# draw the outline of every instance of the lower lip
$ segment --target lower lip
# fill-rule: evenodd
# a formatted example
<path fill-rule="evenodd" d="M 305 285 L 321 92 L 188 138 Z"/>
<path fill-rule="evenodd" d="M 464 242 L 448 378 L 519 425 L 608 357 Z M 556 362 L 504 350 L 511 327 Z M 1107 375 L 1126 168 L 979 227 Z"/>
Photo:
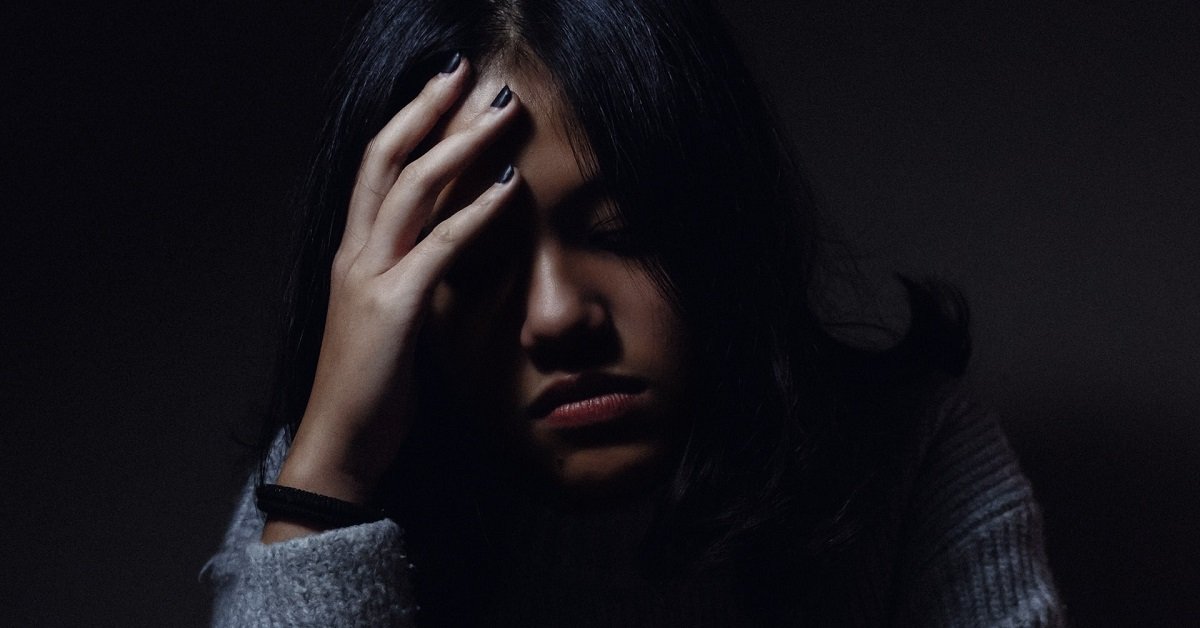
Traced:
<path fill-rule="evenodd" d="M 638 396 L 630 393 L 611 393 L 561 405 L 555 408 L 540 421 L 549 427 L 560 428 L 582 427 L 613 421 L 631 412 L 637 404 Z"/>

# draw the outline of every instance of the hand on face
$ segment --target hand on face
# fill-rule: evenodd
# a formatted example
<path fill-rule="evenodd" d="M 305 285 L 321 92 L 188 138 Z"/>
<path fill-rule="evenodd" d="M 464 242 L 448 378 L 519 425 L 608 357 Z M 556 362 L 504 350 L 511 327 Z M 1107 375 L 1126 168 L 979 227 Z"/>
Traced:
<path fill-rule="evenodd" d="M 434 288 L 450 263 L 512 197 L 521 177 L 513 169 L 497 172 L 498 180 L 470 203 L 439 223 L 424 239 L 418 240 L 445 186 L 471 165 L 514 119 L 522 103 L 507 87 L 462 129 L 447 135 L 411 163 L 409 157 L 456 104 L 464 92 L 469 70 L 465 60 L 430 80 L 421 93 L 382 129 L 365 151 L 349 205 L 345 230 L 333 262 L 327 320 L 309 403 L 277 482 L 356 503 L 369 501 L 381 476 L 393 460 L 413 420 L 413 344 Z"/>

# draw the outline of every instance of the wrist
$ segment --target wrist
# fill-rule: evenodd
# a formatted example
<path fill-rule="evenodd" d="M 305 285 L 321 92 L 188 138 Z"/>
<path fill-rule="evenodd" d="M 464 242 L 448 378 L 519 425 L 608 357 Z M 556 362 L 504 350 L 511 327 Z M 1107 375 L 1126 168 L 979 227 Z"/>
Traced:
<path fill-rule="evenodd" d="M 355 420 L 357 414 L 350 412 L 319 412 L 310 407 L 303 418 L 281 467 L 276 483 L 360 504 L 370 504 L 376 495 L 381 479 L 393 462 L 403 436 L 397 429 L 398 421 Z"/>
<path fill-rule="evenodd" d="M 280 485 L 327 496 L 350 503 L 365 505 L 373 502 L 377 487 L 378 477 L 373 474 L 366 474 L 360 469 L 355 469 L 346 463 L 347 457 L 328 451 L 315 451 L 306 447 L 296 447 L 295 443 L 285 459 L 275 483 Z"/>
<path fill-rule="evenodd" d="M 338 528 L 376 522 L 385 518 L 386 514 L 382 509 L 348 502 L 325 495 L 277 484 L 264 484 L 257 487 L 255 492 L 257 508 L 270 518 L 308 523 L 312 526 L 324 528 Z"/>
<path fill-rule="evenodd" d="M 346 502 L 365 505 L 373 502 L 377 484 L 352 473 L 348 473 L 343 467 L 306 459 L 306 457 L 289 455 L 283 463 L 276 484 L 331 497 Z"/>

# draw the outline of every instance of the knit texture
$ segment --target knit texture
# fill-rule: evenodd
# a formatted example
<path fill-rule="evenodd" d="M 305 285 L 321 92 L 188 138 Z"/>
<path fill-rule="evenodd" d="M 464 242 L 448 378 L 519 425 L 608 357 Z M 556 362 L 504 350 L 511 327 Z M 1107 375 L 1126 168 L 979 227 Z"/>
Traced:
<path fill-rule="evenodd" d="M 900 543 L 896 626 L 969 626 L 1028 627 L 1059 626 L 1065 623 L 1043 548 L 1041 517 L 1030 487 L 993 416 L 961 398 L 952 398 L 940 412 L 914 480 Z"/>
<path fill-rule="evenodd" d="M 220 550 L 201 572 L 211 579 L 215 588 L 213 627 L 265 626 L 347 627 L 411 626 L 414 613 L 407 571 L 413 568 L 403 549 L 401 528 L 389 520 L 343 528 L 274 544 L 264 544 L 259 541 L 266 518 L 255 507 L 253 476 L 246 486 Z M 269 456 L 268 467 L 276 475 L 286 449 L 281 438 Z"/>
<path fill-rule="evenodd" d="M 993 415 L 960 396 L 951 396 L 917 423 L 912 438 L 899 445 L 903 455 L 892 503 L 867 530 L 824 585 L 817 610 L 798 608 L 790 626 L 1056 627 L 1066 623 L 1043 549 L 1041 518 L 1031 490 Z M 325 532 L 270 545 L 259 543 L 264 518 L 254 508 L 252 483 L 247 485 L 221 549 L 205 568 L 216 589 L 213 626 L 407 626 L 420 624 L 411 580 L 416 572 L 406 556 L 401 528 L 389 520 Z M 489 625 L 682 626 L 754 625 L 728 606 L 719 586 L 676 593 L 650 590 L 628 573 L 599 569 L 539 578 L 537 573 L 518 574 L 496 588 L 504 594 Z M 542 521 L 548 542 L 568 547 L 604 537 L 575 531 L 561 518 Z M 271 466 L 277 469 L 284 452 L 282 441 L 271 456 Z"/>

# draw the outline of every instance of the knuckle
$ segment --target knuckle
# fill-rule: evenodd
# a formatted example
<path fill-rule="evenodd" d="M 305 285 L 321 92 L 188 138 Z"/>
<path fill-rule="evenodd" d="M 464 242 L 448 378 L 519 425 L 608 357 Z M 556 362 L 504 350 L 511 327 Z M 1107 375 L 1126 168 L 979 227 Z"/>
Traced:
<path fill-rule="evenodd" d="M 366 277 L 356 277 L 352 271 L 350 276 L 343 278 L 338 290 L 339 300 L 353 311 L 370 316 L 388 309 L 386 293 L 378 288 L 377 283 Z"/>
<path fill-rule="evenodd" d="M 361 265 L 348 262 L 340 275 L 335 275 L 336 279 L 341 282 L 341 286 L 352 287 L 356 291 L 361 285 L 362 281 L 367 279 L 366 274 L 362 270 Z"/>
<path fill-rule="evenodd" d="M 348 273 L 353 266 L 356 259 L 366 244 L 365 240 L 348 231 L 343 235 L 343 239 L 335 253 L 332 262 L 332 270 L 335 275 L 344 275 Z"/>
<path fill-rule="evenodd" d="M 437 225 L 430 234 L 429 238 L 438 243 L 445 244 L 452 244 L 458 241 L 462 231 L 451 221 L 447 221 Z"/>
<path fill-rule="evenodd" d="M 402 111 L 369 142 L 364 152 L 363 165 L 378 164 L 384 168 L 396 167 L 405 158 L 407 151 L 406 144 L 408 136 L 405 131 L 411 123 L 412 116 L 407 112 Z"/>
<path fill-rule="evenodd" d="M 335 255 L 332 262 L 332 276 L 335 280 L 344 276 L 348 273 L 351 263 L 351 256 L 343 250 L 339 250 Z"/>
<path fill-rule="evenodd" d="M 389 133 L 385 130 L 373 139 L 366 148 L 360 169 L 382 169 L 395 162 L 398 158 L 399 147 L 393 134 Z"/>
<path fill-rule="evenodd" d="M 365 166 L 378 159 L 378 157 L 385 148 L 386 140 L 384 135 L 387 131 L 382 131 L 369 141 L 363 152 L 363 156 L 360 167 Z"/>
<path fill-rule="evenodd" d="M 401 172 L 398 178 L 397 182 L 404 186 L 421 188 L 430 186 L 436 181 L 436 170 L 423 160 L 420 159 L 406 166 Z"/>
<path fill-rule="evenodd" d="M 394 309 L 394 300 L 390 294 L 384 290 L 374 289 L 367 289 L 362 296 L 362 299 L 367 311 L 376 314 L 380 314 L 389 312 Z"/>

